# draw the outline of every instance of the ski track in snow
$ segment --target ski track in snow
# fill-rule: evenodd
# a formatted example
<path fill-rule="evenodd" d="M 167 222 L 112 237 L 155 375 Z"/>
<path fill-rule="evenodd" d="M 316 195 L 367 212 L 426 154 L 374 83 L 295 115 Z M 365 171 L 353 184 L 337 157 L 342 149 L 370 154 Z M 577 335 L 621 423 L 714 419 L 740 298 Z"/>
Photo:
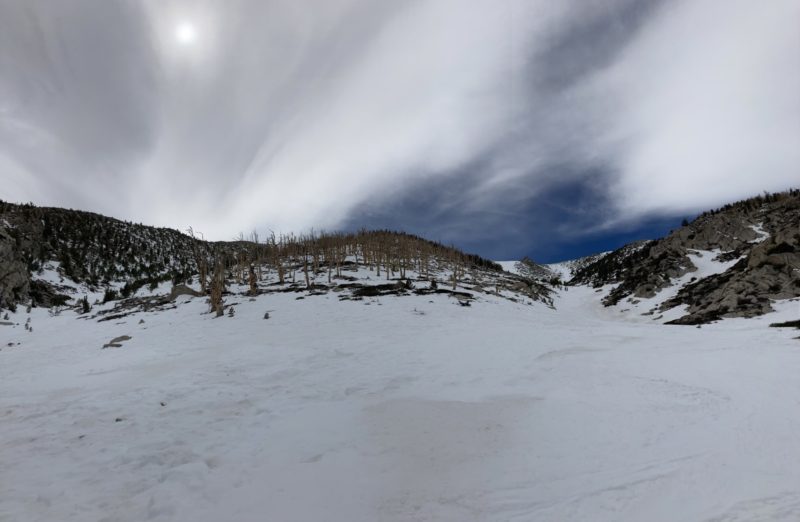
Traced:
<path fill-rule="evenodd" d="M 796 330 L 768 328 L 767 324 L 800 316 L 799 301 L 777 303 L 777 312 L 761 318 L 728 320 L 699 328 L 661 325 L 635 310 L 625 313 L 602 307 L 595 290 L 579 287 L 560 292 L 554 311 L 543 305 L 526 306 L 483 294 L 468 308 L 445 296 L 389 297 L 339 302 L 335 293 L 296 300 L 295 293 L 226 298 L 237 304 L 235 317 L 211 318 L 202 299 L 179 298 L 179 308 L 101 323 L 78 319 L 72 311 L 53 318 L 39 308 L 31 311 L 33 334 L 21 327 L 28 315 L 23 311 L 11 316 L 19 327 L 0 326 L 0 521 L 221 521 L 440 521 L 735 521 L 800 519 L 800 341 Z M 119 348 L 99 349 L 120 334 L 133 337 Z"/>

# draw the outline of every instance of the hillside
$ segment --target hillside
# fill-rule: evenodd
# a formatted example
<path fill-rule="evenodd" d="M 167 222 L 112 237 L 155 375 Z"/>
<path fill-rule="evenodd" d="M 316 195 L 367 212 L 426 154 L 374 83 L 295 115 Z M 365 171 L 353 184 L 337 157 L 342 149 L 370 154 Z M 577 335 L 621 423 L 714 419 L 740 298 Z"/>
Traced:
<path fill-rule="evenodd" d="M 222 295 L 229 295 L 232 284 L 246 284 L 241 292 L 250 296 L 263 293 L 292 292 L 314 296 L 336 291 L 341 299 L 356 299 L 381 294 L 406 295 L 450 294 L 466 303 L 479 294 L 490 293 L 514 300 L 551 303 L 551 288 L 530 278 L 507 273 L 492 261 L 408 234 L 385 231 L 271 237 L 261 241 L 257 235 L 228 242 L 209 242 L 174 230 L 134 224 L 81 211 L 0 203 L 0 308 L 14 309 L 17 305 L 80 308 L 84 297 L 92 304 L 114 303 L 112 315 L 169 304 L 180 295 L 195 292 L 209 297 L 216 312 L 225 311 Z"/>
<path fill-rule="evenodd" d="M 578 271 L 606 256 L 610 252 L 604 252 L 584 257 L 555 263 L 543 264 L 538 263 L 527 257 L 517 261 L 500 261 L 498 262 L 505 270 L 534 280 L 547 281 L 559 284 L 567 283 L 573 278 Z"/>
<path fill-rule="evenodd" d="M 208 242 L 175 230 L 134 224 L 86 212 L 0 203 L 0 309 L 18 305 L 77 308 L 82 297 L 92 296 L 92 302 L 117 301 L 117 313 L 174 302 L 170 289 L 178 287 L 178 293 L 193 291 L 210 296 L 214 278 L 221 280 L 220 293 L 228 293 L 229 282 L 248 283 L 247 294 L 287 291 L 323 294 L 333 290 L 358 298 L 370 293 L 417 294 L 448 292 L 468 300 L 490 291 L 511 299 L 552 304 L 552 284 L 588 285 L 601 290 L 604 304 L 677 324 L 701 324 L 727 317 L 750 317 L 770 312 L 774 301 L 800 296 L 800 190 L 752 198 L 707 212 L 661 239 L 632 243 L 612 252 L 551 265 L 541 265 L 529 259 L 499 264 L 407 234 L 379 231 L 340 234 L 239 239 L 227 242 Z M 362 271 L 375 274 L 367 281 L 356 275 Z"/>
<path fill-rule="evenodd" d="M 699 324 L 728 317 L 752 317 L 772 311 L 772 302 L 800 296 L 800 190 L 756 197 L 725 206 L 715 211 L 707 212 L 661 239 L 627 245 L 577 270 L 570 283 L 574 285 L 584 284 L 604 289 L 603 303 L 607 306 L 637 305 L 649 302 L 653 304 L 645 313 L 658 314 L 680 309 L 681 314 L 670 322 L 677 324 Z"/>
<path fill-rule="evenodd" d="M 8 308 L 22 303 L 48 307 L 54 304 L 65 304 L 66 297 L 59 298 L 67 289 L 36 277 L 48 267 L 57 267 L 59 279 L 84 284 L 91 291 L 95 292 L 106 288 L 147 285 L 164 281 L 183 282 L 196 271 L 195 251 L 199 248 L 210 249 L 208 245 L 175 230 L 130 223 L 83 211 L 12 204 L 0 202 L 0 308 Z"/>

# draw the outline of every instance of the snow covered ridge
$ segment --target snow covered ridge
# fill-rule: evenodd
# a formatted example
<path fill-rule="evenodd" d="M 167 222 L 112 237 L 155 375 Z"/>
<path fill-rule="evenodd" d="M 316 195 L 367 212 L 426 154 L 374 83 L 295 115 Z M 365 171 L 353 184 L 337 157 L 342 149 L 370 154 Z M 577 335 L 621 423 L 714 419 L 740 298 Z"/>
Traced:
<path fill-rule="evenodd" d="M 597 261 L 611 252 L 603 252 L 601 253 L 580 258 L 556 263 L 544 264 L 539 264 L 532 260 L 526 257 L 518 261 L 498 261 L 497 263 L 503 267 L 503 269 L 511 273 L 534 279 L 545 281 L 551 281 L 561 283 L 569 282 L 574 276 L 577 271 Z"/>

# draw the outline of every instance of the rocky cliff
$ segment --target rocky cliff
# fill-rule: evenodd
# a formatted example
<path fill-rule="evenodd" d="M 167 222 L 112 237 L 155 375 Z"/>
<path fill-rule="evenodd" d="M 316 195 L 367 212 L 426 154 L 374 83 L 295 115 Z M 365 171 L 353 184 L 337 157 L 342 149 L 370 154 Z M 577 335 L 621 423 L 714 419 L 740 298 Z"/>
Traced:
<path fill-rule="evenodd" d="M 660 305 L 660 312 L 682 305 L 687 305 L 687 314 L 672 322 L 678 324 L 696 324 L 727 317 L 756 316 L 772 310 L 771 300 L 800 297 L 800 191 L 792 190 L 749 199 L 706 213 L 662 239 L 628 245 L 579 270 L 571 282 L 575 284 L 591 284 L 598 287 L 609 284 L 616 285 L 604 298 L 604 304 L 611 307 L 626 298 L 650 298 L 672 285 L 683 275 L 695 272 L 697 268 L 689 254 L 693 252 L 713 252 L 717 261 L 738 261 L 724 272 L 696 280 L 681 288 L 676 295 Z"/>

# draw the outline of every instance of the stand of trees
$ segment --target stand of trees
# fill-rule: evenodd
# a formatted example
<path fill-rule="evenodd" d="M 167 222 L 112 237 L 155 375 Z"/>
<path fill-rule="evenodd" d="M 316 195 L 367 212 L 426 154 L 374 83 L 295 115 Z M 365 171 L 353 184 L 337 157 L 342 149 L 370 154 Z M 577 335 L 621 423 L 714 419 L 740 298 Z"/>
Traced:
<path fill-rule="evenodd" d="M 345 277 L 342 269 L 362 267 L 387 280 L 408 278 L 408 271 L 415 271 L 422 280 L 432 280 L 438 275 L 449 281 L 454 289 L 469 271 L 476 268 L 493 271 L 503 271 L 498 264 L 475 255 L 466 254 L 455 248 L 407 234 L 384 230 L 341 233 L 312 232 L 301 235 L 290 234 L 277 236 L 273 233 L 262 241 L 254 231 L 246 240 L 242 234 L 233 242 L 208 244 L 195 237 L 195 232 L 190 229 L 188 234 L 196 240 L 193 248 L 194 262 L 201 293 L 210 293 L 212 312 L 220 314 L 225 281 L 229 278 L 240 284 L 248 284 L 250 294 L 258 294 L 258 283 L 274 271 L 278 284 L 295 283 L 299 281 L 311 290 L 320 276 L 329 283 Z M 213 266 L 213 274 L 207 268 Z"/>
<path fill-rule="evenodd" d="M 13 204 L 0 201 L 0 225 L 11 236 L 15 253 L 33 275 L 51 262 L 62 276 L 78 283 L 85 283 L 91 291 L 107 291 L 102 300 L 107 301 L 133 296 L 141 287 L 157 288 L 160 283 L 171 281 L 174 285 L 197 282 L 201 293 L 210 296 L 217 281 L 230 279 L 248 285 L 251 293 L 258 293 L 258 283 L 274 270 L 279 284 L 303 282 L 310 289 L 317 281 L 348 277 L 342 272 L 355 266 L 362 267 L 387 280 L 407 278 L 411 270 L 424 279 L 440 277 L 442 281 L 450 280 L 454 288 L 472 268 L 501 271 L 501 266 L 478 256 L 466 254 L 451 246 L 447 246 L 409 234 L 384 230 L 330 233 L 313 231 L 305 234 L 270 235 L 264 238 L 254 232 L 246 237 L 243 233 L 232 241 L 210 242 L 191 227 L 184 233 L 172 229 L 151 227 L 76 210 Z M 17 297 L 18 302 L 31 299 L 31 294 Z"/>

